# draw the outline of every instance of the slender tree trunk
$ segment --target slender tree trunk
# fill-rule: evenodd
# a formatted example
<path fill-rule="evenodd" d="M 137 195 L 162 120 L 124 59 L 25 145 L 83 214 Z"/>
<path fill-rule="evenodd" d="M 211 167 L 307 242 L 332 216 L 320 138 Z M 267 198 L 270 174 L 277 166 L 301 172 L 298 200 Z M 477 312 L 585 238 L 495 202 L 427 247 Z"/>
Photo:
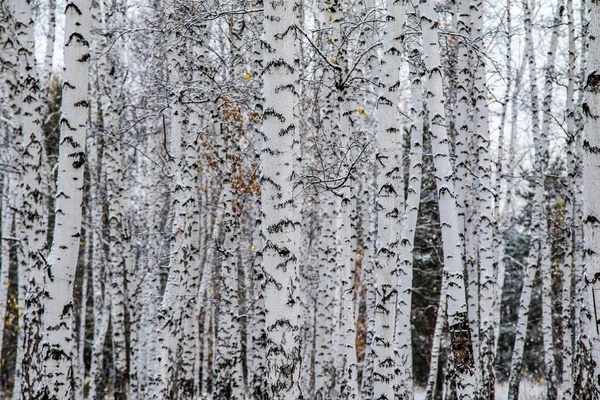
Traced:
<path fill-rule="evenodd" d="M 396 394 L 402 400 L 413 400 L 413 378 L 412 367 L 413 363 L 412 344 L 412 321 L 411 316 L 413 273 L 413 254 L 417 221 L 421 195 L 423 139 L 423 120 L 424 112 L 421 106 L 423 102 L 421 75 L 418 71 L 413 70 L 411 80 L 411 92 L 414 103 L 411 109 L 412 122 L 410 128 L 410 136 L 411 144 L 409 174 L 405 211 L 403 217 L 400 241 L 398 285 L 395 343 L 395 350 L 397 363 L 399 370 L 398 377 L 399 387 L 395 390 Z"/>
<path fill-rule="evenodd" d="M 171 119 L 171 171 L 174 178 L 171 212 L 173 216 L 171 241 L 170 246 L 169 274 L 159 314 L 159 327 L 166 327 L 163 337 L 158 338 L 161 348 L 161 371 L 157 377 L 158 387 L 157 395 L 163 399 L 177 398 L 177 393 L 185 399 L 193 398 L 193 356 L 196 344 L 194 334 L 198 329 L 193 310 L 199 283 L 200 269 L 198 261 L 198 206 L 195 194 L 197 170 L 196 164 L 197 154 L 195 139 L 190 137 L 187 129 L 188 117 L 183 102 L 184 94 L 181 81 L 185 78 L 183 71 L 185 60 L 185 46 L 173 35 L 174 43 L 168 53 L 170 71 L 169 76 L 172 86 L 176 84 Z"/>
<path fill-rule="evenodd" d="M 468 315 L 472 338 L 475 371 L 480 371 L 479 341 L 479 278 L 476 227 L 476 220 L 477 212 L 475 194 L 477 172 L 475 160 L 477 137 L 474 133 L 475 129 L 473 103 L 474 67 L 475 61 L 470 51 L 470 46 L 467 42 L 467 38 L 471 39 L 471 14 L 474 10 L 471 0 L 460 0 L 458 10 L 457 29 L 462 38 L 458 40 L 456 53 L 457 61 L 456 67 L 457 73 L 455 120 L 456 129 L 455 148 L 455 176 L 454 176 L 458 217 L 458 227 L 463 247 L 463 261 L 466 265 L 467 277 Z M 480 383 L 479 374 L 477 380 L 478 390 Z"/>
<path fill-rule="evenodd" d="M 404 196 L 404 182 L 402 130 L 399 126 L 398 100 L 399 72 L 401 64 L 403 26 L 405 17 L 405 6 L 403 2 L 389 1 L 387 5 L 387 19 L 383 41 L 384 51 L 381 60 L 381 73 L 378 106 L 379 121 L 377 130 L 378 150 L 377 156 L 378 168 L 377 184 L 378 188 L 377 205 L 378 214 L 377 255 L 377 270 L 375 281 L 376 302 L 373 347 L 375 362 L 373 373 L 375 399 L 394 399 L 394 386 L 397 382 L 395 374 L 400 371 L 394 351 L 394 337 L 395 333 L 399 278 L 403 279 L 402 286 L 406 285 L 404 277 L 399 277 L 399 260 L 401 221 L 405 209 Z M 406 323 L 401 327 L 405 331 Z M 410 337 L 410 322 L 408 333 Z M 399 396 L 403 398 L 404 392 Z"/>
<path fill-rule="evenodd" d="M 448 280 L 445 275 L 442 278 L 440 294 L 440 300 L 438 305 L 434 331 L 432 339 L 432 344 L 430 360 L 430 368 L 425 393 L 425 400 L 432 400 L 436 398 L 436 392 L 438 385 L 438 380 L 440 373 L 440 369 L 444 367 L 440 364 L 441 348 L 443 332 L 447 307 Z"/>
<path fill-rule="evenodd" d="M 496 216 L 494 212 L 494 200 L 496 195 L 492 180 L 492 169 L 490 136 L 488 118 L 488 96 L 486 84 L 486 67 L 483 59 L 474 57 L 476 61 L 473 90 L 473 95 L 475 104 L 474 113 L 474 123 L 477 140 L 478 165 L 476 174 L 478 183 L 479 202 L 478 207 L 479 271 L 479 293 L 480 343 L 479 348 L 481 375 L 481 388 L 478 397 L 482 399 L 495 400 L 495 345 L 494 316 L 497 286 L 495 253 L 493 245 L 496 226 Z M 472 14 L 472 26 L 471 35 L 473 42 L 478 44 L 480 48 L 485 48 L 483 41 L 483 2 L 475 1 L 471 4 Z"/>
<path fill-rule="evenodd" d="M 239 139 L 235 133 L 225 129 L 217 139 L 222 150 L 220 155 L 224 173 L 222 177 L 223 183 L 222 206 L 224 210 L 223 219 L 223 245 L 221 251 L 221 265 L 220 296 L 218 320 L 219 328 L 217 334 L 217 351 L 216 358 L 217 374 L 215 384 L 213 388 L 215 399 L 245 399 L 245 389 L 242 368 L 242 340 L 239 316 L 240 315 L 238 285 L 238 258 L 240 250 L 240 224 L 239 205 L 236 201 L 236 191 L 232 188 L 237 172 L 235 157 L 239 153 L 235 150 L 229 152 L 225 149 L 236 149 L 235 141 Z"/>
<path fill-rule="evenodd" d="M 494 212 L 496 216 L 496 226 L 493 246 L 496 250 L 496 260 L 497 266 L 496 270 L 497 290 L 495 294 L 493 317 L 494 334 L 495 342 L 494 355 L 497 356 L 501 324 L 501 313 L 502 297 L 505 279 L 505 225 L 506 211 L 509 198 L 504 162 L 506 153 L 504 144 L 505 140 L 506 118 L 508 113 L 511 97 L 511 92 L 513 79 L 512 70 L 512 9 L 511 11 L 512 0 L 507 0 L 506 7 L 506 38 L 507 42 L 506 49 L 506 86 L 498 134 L 498 152 L 496 166 L 496 176 L 495 189 L 497 198 L 494 205 Z M 511 168 L 510 163 L 507 167 Z"/>
<path fill-rule="evenodd" d="M 44 56 L 43 85 L 48 88 L 52 80 L 53 72 L 53 61 L 55 40 L 56 20 L 56 0 L 48 0 L 47 8 L 48 14 L 48 22 L 46 34 L 46 47 Z"/>
<path fill-rule="evenodd" d="M 127 350 L 126 335 L 126 306 L 125 279 L 126 267 L 125 260 L 127 252 L 125 227 L 124 223 L 125 215 L 126 193 L 123 188 L 125 180 L 123 162 L 122 135 L 120 131 L 120 117 L 123 113 L 122 106 L 122 96 L 119 90 L 120 73 L 121 69 L 118 63 L 118 56 L 114 48 L 104 54 L 98 65 L 98 78 L 100 85 L 102 118 L 104 135 L 106 139 L 103 154 L 103 165 L 106 169 L 106 178 L 108 213 L 108 264 L 107 273 L 110 287 L 112 356 L 115 374 L 113 393 L 115 400 L 125 400 L 128 392 Z M 104 31 L 109 32 L 118 26 L 121 19 L 119 11 L 105 0 L 104 11 Z M 103 45 L 108 49 L 112 47 L 110 42 L 112 33 L 107 33 L 108 41 Z M 116 50 L 121 47 L 117 45 Z"/>
<path fill-rule="evenodd" d="M 54 241 L 45 269 L 47 282 L 45 290 L 48 297 L 45 303 L 43 330 L 42 358 L 44 365 L 44 373 L 39 395 L 44 399 L 69 399 L 73 390 L 69 375 L 73 359 L 72 337 L 73 287 L 79 249 L 81 224 L 82 220 L 83 178 L 85 159 L 85 140 L 89 106 L 88 93 L 89 46 L 90 34 L 90 0 L 73 0 L 65 7 L 65 64 L 62 105 L 60 145 L 59 152 Z"/>
<path fill-rule="evenodd" d="M 22 158 L 23 182 L 22 223 L 21 227 L 24 257 L 23 264 L 25 268 L 20 271 L 19 282 L 19 305 L 23 308 L 22 320 L 19 324 L 23 334 L 18 353 L 22 352 L 22 362 L 20 367 L 21 395 L 25 398 L 31 397 L 40 379 L 39 360 L 38 350 L 40 345 L 43 308 L 43 296 L 44 278 L 43 274 L 44 256 L 47 250 L 46 237 L 46 225 L 44 208 L 45 194 L 41 183 L 44 172 L 42 157 L 43 152 L 42 109 L 42 95 L 35 61 L 34 24 L 32 13 L 33 4 L 29 1 L 13 1 L 13 17 L 17 42 L 17 54 L 19 77 L 19 88 L 22 104 L 22 118 L 20 127 L 23 140 Z"/>
<path fill-rule="evenodd" d="M 468 319 L 462 258 L 462 248 L 459 235 L 457 209 L 454 197 L 454 185 L 452 179 L 452 168 L 450 163 L 448 139 L 446 128 L 440 55 L 437 16 L 430 0 L 419 3 L 419 10 L 423 35 L 423 54 L 427 77 L 424 86 L 428 99 L 429 121 L 429 129 L 431 136 L 439 204 L 444 258 L 444 273 L 448 280 L 447 311 L 454 361 L 454 368 L 456 369 L 458 394 L 461 399 L 475 399 L 475 374 L 471 335 Z"/>
<path fill-rule="evenodd" d="M 523 279 L 523 285 L 520 299 L 518 317 L 516 329 L 516 334 L 511 361 L 511 366 L 509 379 L 508 400 L 519 400 L 519 388 L 521 377 L 524 347 L 526 338 L 528 319 L 530 308 L 531 299 L 536 267 L 536 256 L 531 256 L 526 259 L 525 272 Z"/>
<path fill-rule="evenodd" d="M 13 231 L 14 217 L 15 213 L 10 200 L 15 187 L 15 178 L 10 176 L 12 174 L 6 173 L 3 175 L 2 194 L 1 202 L 2 206 L 1 223 L 2 223 L 1 252 L 0 264 L 1 268 L 0 273 L 0 356 L 2 356 L 2 350 L 4 342 L 5 317 L 6 317 L 9 280 L 9 271 L 11 262 L 10 257 L 10 248 L 14 245 L 11 239 Z"/>
<path fill-rule="evenodd" d="M 548 224 L 545 210 L 546 204 L 545 177 L 548 166 L 548 137 L 552 118 L 551 112 L 555 57 L 558 41 L 558 31 L 564 7 L 558 5 L 557 7 L 547 60 L 544 89 L 543 114 L 541 130 L 538 129 L 538 115 L 536 73 L 537 73 L 532 35 L 532 29 L 531 11 L 526 8 L 526 40 L 529 57 L 529 69 L 532 101 L 533 133 L 534 137 L 536 182 L 532 220 L 533 229 L 532 236 L 532 247 L 537 250 L 541 267 L 542 285 L 542 319 L 544 351 L 544 358 L 547 388 L 547 400 L 554 400 L 557 396 L 556 376 L 554 354 L 552 292 L 551 256 L 550 239 L 548 235 Z"/>
<path fill-rule="evenodd" d="M 568 49 L 569 53 L 567 95 L 566 104 L 567 140 L 568 149 L 567 154 L 568 187 L 565 202 L 565 238 L 566 242 L 565 255 L 565 261 L 563 269 L 562 290 L 562 329 L 563 333 L 562 360 L 562 381 L 559 394 L 559 400 L 573 400 L 573 321 L 572 317 L 574 296 L 572 291 L 574 266 L 577 258 L 578 247 L 574 242 L 575 234 L 578 224 L 574 224 L 576 205 L 580 200 L 575 198 L 577 191 L 575 186 L 577 181 L 578 160 L 576 156 L 576 146 L 575 142 L 578 138 L 575 123 L 575 107 L 574 99 L 576 74 L 575 29 L 572 0 L 566 0 L 568 27 Z"/>
<path fill-rule="evenodd" d="M 89 227 L 86 230 L 84 242 L 84 257 L 82 269 L 83 269 L 83 281 L 81 291 L 81 301 L 79 313 L 79 325 L 78 336 L 74 335 L 74 338 L 77 342 L 77 366 L 74 365 L 74 370 L 76 367 L 75 378 L 75 397 L 78 399 L 84 399 L 85 374 L 86 370 L 85 363 L 85 348 L 86 330 L 87 300 L 88 283 L 89 271 L 88 266 L 90 261 L 91 247 L 91 236 Z M 87 221 L 89 226 L 89 217 L 87 217 Z"/>

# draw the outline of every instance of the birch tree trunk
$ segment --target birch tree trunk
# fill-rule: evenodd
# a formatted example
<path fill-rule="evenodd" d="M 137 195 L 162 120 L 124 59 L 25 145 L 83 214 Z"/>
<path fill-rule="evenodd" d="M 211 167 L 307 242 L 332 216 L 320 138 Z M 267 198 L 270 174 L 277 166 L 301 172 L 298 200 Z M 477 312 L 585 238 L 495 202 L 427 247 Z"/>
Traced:
<path fill-rule="evenodd" d="M 116 400 L 125 400 L 128 391 L 127 350 L 126 336 L 125 277 L 126 266 L 125 262 L 126 254 L 124 217 L 125 212 L 126 194 L 123 187 L 125 181 L 124 177 L 122 141 L 120 130 L 120 117 L 123 113 L 122 106 L 123 99 L 118 87 L 122 68 L 119 64 L 119 56 L 117 52 L 121 47 L 118 43 L 113 46 L 112 42 L 112 30 L 118 27 L 122 18 L 117 3 L 111 4 L 105 0 L 104 5 L 104 29 L 107 39 L 103 46 L 108 49 L 98 64 L 98 75 L 101 97 L 101 107 L 103 126 L 103 133 L 106 137 L 103 155 L 103 163 L 106 170 L 106 180 L 108 212 L 108 260 L 107 277 L 109 281 L 110 312 L 113 364 L 115 373 L 113 394 Z"/>
<path fill-rule="evenodd" d="M 573 11 L 573 0 L 566 0 L 568 28 L 568 51 L 569 55 L 568 68 L 568 76 L 566 105 L 567 141 L 568 148 L 567 155 L 568 186 L 565 201 L 565 238 L 567 242 L 565 252 L 565 261 L 563 269 L 562 290 L 562 325 L 563 335 L 562 358 L 563 362 L 562 371 L 562 380 L 558 398 L 562 400 L 569 400 L 573 398 L 573 303 L 574 297 L 572 293 L 574 265 L 577 258 L 578 246 L 574 243 L 575 231 L 580 224 L 574 224 L 576 205 L 581 200 L 575 198 L 577 192 L 576 185 L 579 166 L 579 161 L 576 155 L 576 141 L 579 137 L 576 131 L 576 124 L 574 96 L 575 92 L 575 81 L 577 76 L 576 65 L 575 38 L 575 27 Z"/>
<path fill-rule="evenodd" d="M 535 266 L 531 266 L 533 257 L 532 251 L 530 248 L 530 254 L 526 261 L 526 265 L 522 266 L 525 270 L 518 312 L 515 340 L 511 357 L 511 366 L 508 385 L 508 399 L 514 400 L 518 400 L 519 387 L 521 376 L 523 354 L 530 307 L 533 282 L 535 275 Z M 514 140 L 517 134 L 517 124 L 519 112 L 516 102 L 520 87 L 526 60 L 524 56 L 515 78 L 515 90 L 512 97 L 513 106 L 511 112 L 511 152 L 510 150 L 507 164 L 509 167 L 508 176 L 513 175 L 515 161 Z M 512 191 L 508 195 L 512 195 Z"/>
<path fill-rule="evenodd" d="M 219 141 L 221 161 L 224 173 L 221 178 L 223 180 L 222 199 L 221 206 L 224 210 L 223 217 L 223 239 L 221 252 L 220 289 L 220 297 L 218 321 L 216 365 L 217 369 L 216 381 L 213 389 L 215 399 L 245 399 L 245 391 L 242 367 L 242 337 L 241 333 L 238 285 L 238 258 L 240 250 L 240 225 L 239 204 L 236 200 L 236 192 L 233 188 L 235 179 L 238 172 L 235 159 L 238 153 L 235 142 L 239 139 L 235 133 L 226 128 L 220 134 Z"/>
<path fill-rule="evenodd" d="M 4 343 L 4 331 L 6 319 L 7 304 L 9 280 L 9 271 L 11 262 L 10 257 L 10 249 L 12 245 L 11 236 L 13 232 L 14 214 L 15 214 L 10 200 L 15 187 L 15 178 L 11 177 L 9 173 L 5 173 L 3 177 L 1 206 L 2 205 L 1 213 L 2 232 L 1 240 L 0 277 L 0 356 L 2 356 L 2 350 Z"/>
<path fill-rule="evenodd" d="M 424 86 L 428 99 L 429 121 L 429 129 L 431 136 L 439 204 L 444 260 L 444 273 L 448 278 L 447 311 L 454 360 L 457 376 L 457 386 L 458 394 L 461 399 L 475 399 L 475 374 L 471 335 L 468 321 L 462 258 L 462 251 L 458 228 L 458 218 L 456 204 L 454 200 L 454 184 L 452 180 L 452 168 L 450 163 L 448 139 L 445 123 L 445 117 L 440 52 L 438 40 L 438 24 L 432 1 L 425 1 L 419 3 L 419 11 L 423 33 L 423 54 L 427 77 Z"/>
<path fill-rule="evenodd" d="M 44 373 L 39 395 L 44 399 L 55 400 L 71 398 L 73 388 L 69 376 L 73 359 L 72 337 L 73 289 L 75 271 L 78 257 L 82 216 L 83 178 L 85 159 L 85 140 L 89 106 L 88 95 L 88 82 L 90 26 L 90 0 L 73 0 L 65 7 L 65 59 L 60 140 L 56 203 L 56 216 L 54 232 L 54 240 L 46 266 L 46 287 L 47 297 L 44 311 L 42 357 L 44 365 Z"/>
<path fill-rule="evenodd" d="M 501 114 L 498 135 L 498 152 L 496 166 L 496 177 L 495 188 L 497 196 L 494 207 L 494 212 L 496 216 L 496 226 L 493 246 L 496 250 L 496 262 L 497 290 L 495 295 L 494 308 L 494 328 L 495 346 L 494 353 L 497 357 L 501 323 L 501 313 L 502 297 L 505 279 L 505 239 L 504 237 L 506 229 L 504 225 L 506 218 L 507 203 L 510 197 L 507 186 L 507 177 L 505 174 L 505 159 L 506 155 L 505 142 L 506 116 L 507 118 L 510 103 L 513 78 L 512 69 L 512 12 L 511 8 L 512 0 L 507 0 L 506 7 L 506 38 L 507 42 L 506 47 L 506 87 L 504 97 L 504 103 Z M 508 168 L 512 168 L 512 164 L 508 164 Z"/>
<path fill-rule="evenodd" d="M 47 250 L 44 202 L 45 194 L 41 183 L 44 172 L 42 159 L 43 147 L 42 117 L 41 112 L 42 96 L 35 59 L 34 24 L 32 13 L 33 4 L 29 1 L 13 1 L 13 16 L 17 46 L 17 57 L 19 76 L 19 90 L 22 103 L 21 110 L 22 116 L 20 128 L 23 139 L 22 157 L 23 191 L 21 228 L 24 258 L 23 263 L 24 268 L 19 270 L 19 305 L 23 312 L 19 326 L 23 332 L 19 335 L 22 339 L 18 351 L 22 356 L 19 379 L 21 395 L 26 398 L 31 397 L 40 379 L 39 360 L 38 350 L 40 345 L 43 307 L 43 278 L 44 255 Z"/>
<path fill-rule="evenodd" d="M 562 18 L 563 7 L 560 3 L 557 6 L 547 59 L 544 90 L 543 109 L 543 114 L 541 130 L 536 129 L 538 124 L 536 72 L 535 56 L 531 32 L 527 33 L 526 37 L 529 53 L 529 67 L 532 102 L 532 110 L 534 121 L 534 139 L 536 174 L 535 203 L 532 216 L 533 230 L 532 241 L 533 248 L 539 251 L 538 255 L 541 266 L 542 280 L 542 319 L 545 369 L 547 386 L 547 400 L 555 400 L 557 396 L 557 390 L 554 354 L 552 295 L 551 253 L 550 240 L 545 209 L 546 205 L 545 181 L 548 165 L 548 139 L 552 115 L 552 97 L 555 57 L 558 41 L 558 27 Z M 525 26 L 532 28 L 532 22 L 530 18 Z M 530 11 L 526 10 L 527 15 L 531 16 Z"/>
<path fill-rule="evenodd" d="M 79 312 L 79 323 L 78 336 L 74 335 L 74 340 L 77 344 L 77 363 L 73 365 L 75 377 L 75 398 L 80 399 L 84 399 L 85 374 L 86 370 L 85 357 L 86 322 L 87 308 L 89 273 L 89 266 L 91 251 L 91 236 L 89 228 L 90 224 L 90 217 L 86 216 L 88 227 L 85 232 L 84 247 L 84 257 L 82 269 L 83 269 L 83 281 L 81 291 L 81 302 Z"/>
<path fill-rule="evenodd" d="M 401 228 L 401 219 L 405 209 L 404 198 L 404 178 L 402 142 L 402 130 L 399 123 L 398 105 L 399 101 L 398 88 L 401 63 L 403 26 L 405 17 L 405 5 L 401 2 L 389 1 L 387 5 L 387 19 L 383 41 L 384 51 L 381 61 L 381 72 L 378 111 L 379 120 L 377 134 L 378 145 L 379 149 L 376 158 L 379 165 L 377 178 L 378 194 L 377 200 L 378 228 L 376 249 L 377 258 L 375 323 L 373 346 L 375 361 L 373 373 L 374 399 L 393 399 L 398 367 L 394 349 L 394 339 L 397 309 L 399 270 L 398 266 Z M 410 323 L 408 327 L 410 337 Z M 407 283 L 403 281 L 402 286 Z"/>
<path fill-rule="evenodd" d="M 410 137 L 411 143 L 409 173 L 405 210 L 402 223 L 402 229 L 400 238 L 399 267 L 400 272 L 398 286 L 395 343 L 395 349 L 399 372 L 397 381 L 400 385 L 395 390 L 396 394 L 400 399 L 413 400 L 413 382 L 412 325 L 411 313 L 413 278 L 413 254 L 417 221 L 421 195 L 423 139 L 423 119 L 424 113 L 421 107 L 423 99 L 421 80 L 421 74 L 413 70 L 411 80 L 411 89 L 413 104 L 411 110 L 412 122 L 410 128 Z"/>
<path fill-rule="evenodd" d="M 480 321 L 479 334 L 480 346 L 479 350 L 481 375 L 481 391 L 478 396 L 482 399 L 495 400 L 495 345 L 494 316 L 497 286 L 495 253 L 493 245 L 496 220 L 494 213 L 494 199 L 496 195 L 492 180 L 492 171 L 491 150 L 488 117 L 488 95 L 486 85 L 486 67 L 482 58 L 474 57 L 476 61 L 473 90 L 473 95 L 475 103 L 474 114 L 474 122 L 477 139 L 478 166 L 476 172 L 478 184 L 479 201 L 478 208 L 479 272 L 479 317 Z M 486 48 L 483 39 L 483 2 L 476 0 L 471 3 L 472 17 L 472 27 L 471 34 L 474 43 L 478 44 L 480 48 Z"/>
<path fill-rule="evenodd" d="M 48 14 L 48 22 L 46 36 L 46 48 L 44 57 L 43 84 L 46 88 L 49 86 L 52 80 L 53 70 L 53 62 L 55 39 L 56 17 L 56 0 L 48 0 L 47 8 Z"/>
<path fill-rule="evenodd" d="M 523 357 L 531 298 L 532 296 L 533 282 L 535 275 L 536 265 L 535 261 L 536 257 L 532 255 L 526 260 L 525 273 L 523 279 L 523 285 L 520 299 L 516 331 L 516 335 L 512 353 L 510 374 L 509 379 L 509 385 L 507 397 L 508 400 L 519 400 L 519 388 L 521 376 Z"/>
<path fill-rule="evenodd" d="M 477 239 L 475 233 L 477 212 L 475 194 L 477 168 L 475 157 L 477 137 L 474 133 L 475 129 L 473 103 L 473 87 L 475 78 L 474 74 L 476 62 L 473 58 L 466 39 L 472 36 L 471 28 L 472 24 L 471 13 L 475 10 L 471 0 L 460 0 L 458 8 L 457 29 L 462 38 L 458 40 L 456 54 L 457 60 L 456 64 L 457 72 L 455 119 L 456 132 L 455 145 L 455 173 L 454 177 L 458 218 L 458 228 L 463 248 L 463 261 L 466 265 L 467 277 L 467 284 L 468 317 L 471 329 L 475 370 L 480 372 L 479 339 L 479 272 L 478 268 Z M 479 375 L 476 382 L 479 386 Z"/>
<path fill-rule="evenodd" d="M 264 219 L 264 234 L 263 264 L 265 279 L 263 291 L 266 309 L 266 381 L 268 397 L 274 400 L 301 398 L 299 379 L 301 362 L 300 357 L 301 348 L 300 313 L 297 289 L 299 282 L 297 258 L 301 225 L 294 198 L 295 154 L 298 150 L 294 146 L 298 127 L 295 112 L 298 101 L 298 88 L 299 70 L 295 27 L 298 23 L 297 8 L 300 4 L 291 0 L 286 0 L 278 3 L 266 1 L 264 11 L 265 44 L 263 82 L 264 103 L 263 126 L 265 141 L 261 159 L 262 165 L 261 196 Z"/>
<path fill-rule="evenodd" d="M 178 398 L 191 399 L 193 395 L 193 364 L 196 342 L 194 334 L 198 329 L 194 305 L 198 288 L 200 273 L 198 259 L 198 205 L 194 190 L 197 186 L 197 168 L 195 163 L 197 156 L 195 139 L 190 137 L 187 129 L 188 119 L 183 103 L 184 93 L 183 87 L 185 58 L 185 43 L 182 43 L 178 35 L 173 34 L 171 47 L 168 52 L 169 79 L 174 88 L 171 122 L 171 173 L 174 179 L 171 211 L 173 215 L 172 232 L 170 247 L 169 274 L 159 314 L 159 326 L 166 328 L 163 337 L 159 337 L 161 371 L 156 377 L 158 384 L 158 389 L 155 395 L 162 399 Z"/>
<path fill-rule="evenodd" d="M 600 246 L 600 197 L 596 187 L 600 179 L 600 72 L 599 68 L 600 62 L 600 5 L 596 2 L 590 2 L 589 7 L 590 18 L 588 40 L 588 52 L 587 67 L 584 78 L 584 96 L 582 106 L 585 122 L 583 133 L 583 197 L 584 247 L 585 263 L 587 268 L 585 280 L 587 284 L 589 308 L 592 314 L 587 318 L 585 328 L 589 334 L 589 338 L 583 337 L 580 346 L 588 347 L 586 351 L 591 351 L 590 369 L 591 373 L 590 381 L 594 382 L 589 393 L 585 394 L 585 398 L 595 398 L 599 395 L 600 385 L 600 319 L 600 253 L 596 251 Z"/>

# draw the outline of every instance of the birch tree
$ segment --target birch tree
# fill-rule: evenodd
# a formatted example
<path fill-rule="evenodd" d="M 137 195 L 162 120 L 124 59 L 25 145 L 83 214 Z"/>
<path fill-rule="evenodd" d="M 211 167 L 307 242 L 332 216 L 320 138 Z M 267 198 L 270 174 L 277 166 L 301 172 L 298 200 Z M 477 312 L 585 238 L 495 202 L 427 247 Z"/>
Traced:
<path fill-rule="evenodd" d="M 394 352 L 394 344 L 399 281 L 398 258 L 400 243 L 401 219 L 404 212 L 404 189 L 402 140 L 397 108 L 399 99 L 398 93 L 400 64 L 403 44 L 402 39 L 405 9 L 403 3 L 390 1 L 388 5 L 386 31 L 384 35 L 384 52 L 381 62 L 381 87 L 378 106 L 379 120 L 377 136 L 379 149 L 376 157 L 378 164 L 378 192 L 377 203 L 378 213 L 377 260 L 375 326 L 373 345 L 375 360 L 373 375 L 374 385 L 374 398 L 379 399 L 393 399 L 395 376 L 399 367 Z"/>
<path fill-rule="evenodd" d="M 442 86 L 442 73 L 438 38 L 437 17 L 430 1 L 422 1 L 419 5 L 419 11 L 423 33 L 423 55 L 426 72 L 424 88 L 428 98 L 429 122 L 429 131 L 431 135 L 438 194 L 444 256 L 444 273 L 449 281 L 447 297 L 447 311 L 454 361 L 457 374 L 457 390 L 460 397 L 466 399 L 474 399 L 475 377 L 471 332 L 468 322 L 466 298 L 464 292 L 464 280 L 461 245 L 458 230 L 458 218 L 454 196 L 454 185 L 452 179 L 452 169 L 450 165 L 448 142 L 445 121 L 444 100 Z"/>
<path fill-rule="evenodd" d="M 298 67 L 296 33 L 295 27 L 298 23 L 297 14 L 300 3 L 290 0 L 279 3 L 266 2 L 264 12 L 264 40 L 265 44 L 263 82 L 264 109 L 263 116 L 264 146 L 261 156 L 262 177 L 261 182 L 261 201 L 264 218 L 264 234 L 263 265 L 265 277 L 263 290 L 266 308 L 266 381 L 268 397 L 275 399 L 301 398 L 299 383 L 300 365 L 300 314 L 297 288 L 299 283 L 298 272 L 298 233 L 301 227 L 294 199 L 296 136 L 297 124 L 295 115 L 297 104 L 299 71 Z"/>
<path fill-rule="evenodd" d="M 54 240 L 45 268 L 47 297 L 44 311 L 42 356 L 44 371 L 38 396 L 49 399 L 62 399 L 71 397 L 73 388 L 69 378 L 73 356 L 72 339 L 73 284 L 79 249 L 82 218 L 83 176 L 85 161 L 85 142 L 89 103 L 88 96 L 88 82 L 90 26 L 90 0 L 73 0 L 65 6 L 65 53 L 61 124 L 61 132 L 56 201 L 56 217 L 54 231 Z"/>
<path fill-rule="evenodd" d="M 595 382 L 584 397 L 589 398 L 595 398 L 598 394 L 599 389 L 598 382 L 599 373 L 597 368 L 600 362 L 600 353 L 598 323 L 599 317 L 596 310 L 600 309 L 598 302 L 600 285 L 598 278 L 600 271 L 600 261 L 599 254 L 594 250 L 598 248 L 597 237 L 600 219 L 596 216 L 600 214 L 598 196 L 594 183 L 598 181 L 600 149 L 599 125 L 598 115 L 600 115 L 600 73 L 597 69 L 600 62 L 600 44 L 598 38 L 600 23 L 600 8 L 597 3 L 591 2 L 589 6 L 590 18 L 588 38 L 588 51 L 587 68 L 583 78 L 585 83 L 582 107 L 585 120 L 583 135 L 583 197 L 584 249 L 586 268 L 586 281 L 588 293 L 589 308 L 593 314 L 588 317 L 586 329 L 589 334 L 589 339 L 584 336 L 581 346 L 587 347 L 586 351 L 591 351 L 591 381 Z"/>

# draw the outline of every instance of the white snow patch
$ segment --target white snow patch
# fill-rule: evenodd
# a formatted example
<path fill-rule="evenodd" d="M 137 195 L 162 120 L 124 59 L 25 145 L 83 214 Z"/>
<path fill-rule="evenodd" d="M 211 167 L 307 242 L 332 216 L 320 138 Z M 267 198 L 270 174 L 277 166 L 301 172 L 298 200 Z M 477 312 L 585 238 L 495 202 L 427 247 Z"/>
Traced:
<path fill-rule="evenodd" d="M 520 400 L 544 400 L 546 387 L 544 382 L 539 382 L 528 379 L 523 379 L 520 384 L 519 397 Z M 508 393 L 508 383 L 506 382 L 501 384 L 496 384 L 496 400 L 503 400 L 507 399 Z M 425 400 L 425 388 L 421 387 L 414 387 L 414 400 Z"/>

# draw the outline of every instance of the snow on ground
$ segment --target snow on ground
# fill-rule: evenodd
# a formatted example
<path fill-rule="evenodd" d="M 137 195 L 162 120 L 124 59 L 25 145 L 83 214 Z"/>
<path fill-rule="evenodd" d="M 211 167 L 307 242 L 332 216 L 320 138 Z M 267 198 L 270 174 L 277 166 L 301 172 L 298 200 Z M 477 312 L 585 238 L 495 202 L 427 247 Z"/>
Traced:
<path fill-rule="evenodd" d="M 522 400 L 544 400 L 545 384 L 527 379 L 523 379 L 520 384 L 519 399 Z M 506 400 L 508 393 L 508 385 L 506 382 L 501 384 L 496 384 L 496 400 Z M 414 394 L 414 400 L 425 400 L 425 388 L 419 387 L 415 387 Z"/>

